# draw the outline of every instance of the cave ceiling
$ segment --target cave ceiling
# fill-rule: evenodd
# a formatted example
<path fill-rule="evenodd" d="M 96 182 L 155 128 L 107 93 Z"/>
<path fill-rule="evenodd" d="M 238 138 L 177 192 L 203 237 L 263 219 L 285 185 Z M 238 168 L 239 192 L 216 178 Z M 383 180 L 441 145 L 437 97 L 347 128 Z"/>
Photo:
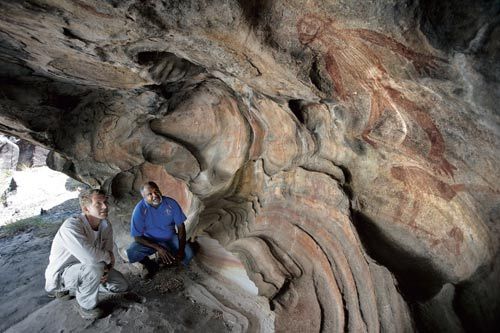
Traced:
<path fill-rule="evenodd" d="M 240 258 L 261 295 L 269 299 L 278 331 L 400 331 L 445 327 L 452 330 L 494 326 L 499 307 L 499 294 L 485 292 L 500 274 L 497 252 L 499 200 L 500 6 L 498 1 L 378 1 L 147 1 L 0 1 L 0 131 L 51 149 L 48 165 L 92 186 L 106 188 L 114 198 L 115 237 L 119 248 L 128 245 L 128 218 L 141 182 L 154 179 L 167 194 L 177 199 L 190 217 L 190 235 L 208 234 Z M 478 292 L 485 295 L 482 300 L 471 301 Z"/>

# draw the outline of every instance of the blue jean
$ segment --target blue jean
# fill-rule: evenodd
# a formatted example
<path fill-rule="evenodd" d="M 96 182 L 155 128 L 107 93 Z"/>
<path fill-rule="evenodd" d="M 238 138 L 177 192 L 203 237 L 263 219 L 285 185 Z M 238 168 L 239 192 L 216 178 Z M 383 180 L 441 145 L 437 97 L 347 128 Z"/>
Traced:
<path fill-rule="evenodd" d="M 151 255 L 158 252 L 154 249 L 144 245 L 137 242 L 133 242 L 127 250 L 127 255 L 130 263 L 138 262 Z M 179 249 L 179 243 L 178 238 L 175 236 L 170 239 L 162 241 L 154 241 L 158 244 L 168 250 L 171 254 L 175 256 Z M 182 262 L 185 266 L 189 264 L 194 255 L 192 249 L 188 243 L 186 243 L 184 254 L 185 253 L 184 258 Z"/>

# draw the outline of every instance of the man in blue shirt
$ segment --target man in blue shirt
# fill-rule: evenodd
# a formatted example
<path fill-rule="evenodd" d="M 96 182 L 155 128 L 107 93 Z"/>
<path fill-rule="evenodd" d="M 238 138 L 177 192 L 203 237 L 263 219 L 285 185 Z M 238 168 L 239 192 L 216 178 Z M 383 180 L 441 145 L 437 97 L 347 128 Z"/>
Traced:
<path fill-rule="evenodd" d="M 158 264 L 150 259 L 149 256 L 157 252 L 162 263 L 169 265 L 182 262 L 185 266 L 189 263 L 193 256 L 193 252 L 190 246 L 186 242 L 186 231 L 184 223 L 186 217 L 178 203 L 174 199 L 163 196 L 157 184 L 153 182 L 148 182 L 141 186 L 141 194 L 143 198 L 134 209 L 131 220 L 131 235 L 134 239 L 134 241 L 127 250 L 127 253 L 130 263 L 140 262 L 147 271 L 146 278 L 151 278 L 158 270 Z"/>

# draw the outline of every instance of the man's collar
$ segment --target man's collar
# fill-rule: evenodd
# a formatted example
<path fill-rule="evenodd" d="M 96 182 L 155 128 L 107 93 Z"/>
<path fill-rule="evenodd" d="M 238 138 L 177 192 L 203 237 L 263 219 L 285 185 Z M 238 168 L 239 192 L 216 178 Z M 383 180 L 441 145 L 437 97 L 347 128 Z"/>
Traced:
<path fill-rule="evenodd" d="M 100 227 L 100 225 L 106 221 L 106 219 L 100 221 L 99 226 L 98 224 L 98 229 L 96 230 L 93 229 L 85 214 L 82 212 L 80 215 L 81 218 L 84 223 L 85 224 L 90 228 L 95 231 L 98 231 Z"/>
<path fill-rule="evenodd" d="M 162 196 L 162 200 L 160 204 L 157 206 L 156 207 L 150 204 L 144 199 L 142 199 L 144 203 L 147 207 L 155 208 L 155 209 L 160 207 L 163 204 L 165 197 Z"/>
<path fill-rule="evenodd" d="M 89 227 L 92 228 L 90 224 L 90 223 L 86 217 L 86 216 L 83 212 L 80 214 L 80 218 L 84 224 L 85 224 Z"/>

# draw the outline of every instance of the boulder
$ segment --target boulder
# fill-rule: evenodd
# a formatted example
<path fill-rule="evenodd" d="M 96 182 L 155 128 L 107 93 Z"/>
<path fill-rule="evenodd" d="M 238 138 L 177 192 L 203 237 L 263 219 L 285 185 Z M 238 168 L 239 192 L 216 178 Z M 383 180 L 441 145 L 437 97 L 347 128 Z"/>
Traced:
<path fill-rule="evenodd" d="M 7 137 L 0 134 L 0 170 L 4 171 L 7 170 L 15 170 L 19 159 L 19 149 L 18 145 Z"/>

